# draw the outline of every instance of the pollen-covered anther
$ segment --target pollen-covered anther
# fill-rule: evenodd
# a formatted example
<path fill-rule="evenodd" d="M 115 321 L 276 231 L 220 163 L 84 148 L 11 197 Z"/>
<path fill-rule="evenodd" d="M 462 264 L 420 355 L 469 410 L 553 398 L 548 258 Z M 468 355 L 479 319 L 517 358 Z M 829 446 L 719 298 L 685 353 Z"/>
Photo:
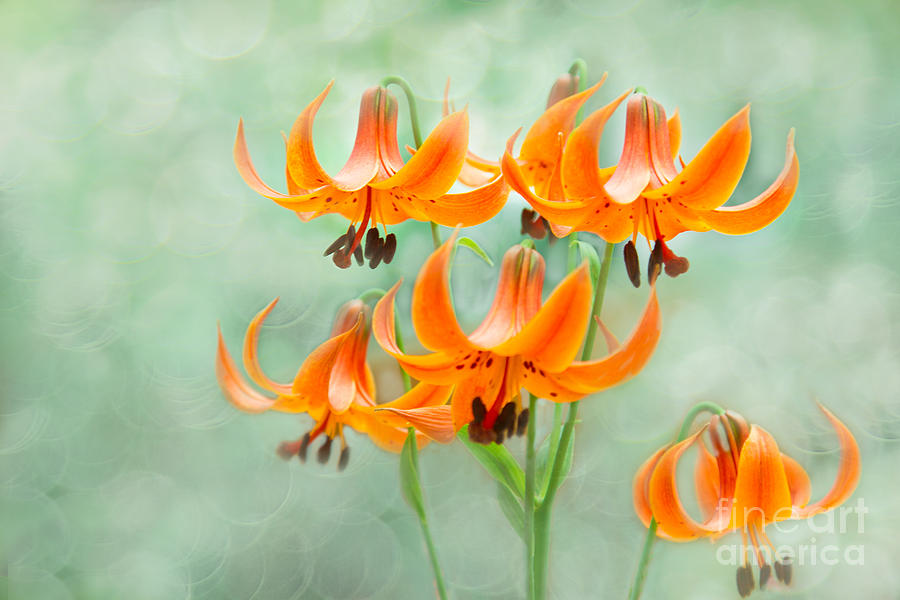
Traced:
<path fill-rule="evenodd" d="M 663 243 L 661 240 L 657 240 L 651 253 L 648 262 L 648 268 L 647 277 L 650 284 L 655 283 L 656 279 L 662 270 L 663 260 Z"/>
<path fill-rule="evenodd" d="M 760 590 L 764 590 L 767 584 L 771 577 L 772 568 L 768 563 L 764 563 L 760 568 L 759 577 L 759 584 Z"/>
<path fill-rule="evenodd" d="M 664 265 L 666 274 L 670 277 L 676 277 L 688 271 L 689 267 L 689 262 L 687 258 L 678 256 L 667 246 L 663 240 L 658 240 L 657 244 L 661 249 L 661 258 Z"/>
<path fill-rule="evenodd" d="M 330 458 L 331 451 L 331 447 L 333 442 L 333 438 L 327 436 L 323 444 L 319 448 L 317 452 L 317 461 L 321 464 L 326 464 Z"/>
<path fill-rule="evenodd" d="M 786 585 L 790 585 L 792 577 L 792 565 L 789 558 L 783 558 L 785 559 L 776 560 L 774 564 L 775 575 L 778 580 Z"/>
<path fill-rule="evenodd" d="M 623 254 L 626 270 L 629 278 L 634 287 L 640 287 L 640 266 L 637 251 L 634 242 L 630 240 L 625 245 L 623 249 Z"/>
<path fill-rule="evenodd" d="M 311 437 L 310 433 L 306 433 L 303 437 L 300 443 L 297 454 L 300 461 L 306 463 L 308 447 L 311 441 Z"/>
<path fill-rule="evenodd" d="M 755 587 L 755 582 L 752 568 L 750 564 L 745 564 L 737 568 L 736 580 L 737 588 L 740 596 L 743 598 L 747 597 L 751 594 Z"/>
<path fill-rule="evenodd" d="M 534 210 L 524 208 L 521 214 L 521 234 L 529 236 L 536 239 L 541 239 L 545 238 L 547 234 L 548 224 L 546 220 Z"/>
<path fill-rule="evenodd" d="M 527 430 L 529 418 L 529 408 L 524 408 L 519 414 L 517 419 L 516 434 L 517 436 L 521 436 L 525 434 Z"/>
<path fill-rule="evenodd" d="M 338 471 L 344 471 L 349 461 L 350 455 L 350 447 L 344 445 L 341 450 L 338 462 Z"/>

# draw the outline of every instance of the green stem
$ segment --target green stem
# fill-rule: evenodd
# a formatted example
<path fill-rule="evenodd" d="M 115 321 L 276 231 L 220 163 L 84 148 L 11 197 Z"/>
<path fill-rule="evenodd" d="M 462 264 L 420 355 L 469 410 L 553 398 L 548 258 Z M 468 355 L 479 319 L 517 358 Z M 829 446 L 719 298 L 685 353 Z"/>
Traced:
<path fill-rule="evenodd" d="M 574 443 L 573 437 L 579 403 L 575 401 L 570 404 L 568 415 L 557 446 L 545 495 L 535 513 L 533 526 L 534 546 L 533 566 L 534 590 L 533 600 L 542 600 L 546 595 L 546 588 L 549 552 L 550 529 L 552 508 L 556 493 L 564 478 L 563 470 L 569 446 Z M 593 341 L 596 335 L 597 321 L 595 317 L 599 316 L 601 310 L 611 263 L 614 244 L 607 242 L 602 265 L 596 280 L 593 307 L 591 313 L 591 318 L 582 355 L 582 360 L 588 360 L 592 354 Z"/>
<path fill-rule="evenodd" d="M 430 530 L 426 514 L 423 506 L 423 510 L 419 517 L 419 522 L 428 552 L 433 572 L 435 583 L 440 600 L 447 600 L 447 592 L 438 558 L 436 548 Z M 417 445 L 414 440 L 411 446 L 411 451 L 414 462 L 418 466 L 418 452 Z M 421 483 L 418 477 L 419 469 L 415 468 L 416 478 L 415 482 L 419 489 L 424 501 L 424 496 L 421 491 Z M 409 428 L 410 435 L 415 436 L 414 428 Z"/>
<path fill-rule="evenodd" d="M 533 600 L 535 597 L 534 548 L 535 485 L 536 467 L 535 438 L 536 434 L 536 397 L 529 393 L 529 420 L 527 430 L 524 509 L 524 530 L 526 545 L 526 556 L 527 576 L 526 585 L 527 593 L 526 598 Z"/>
<path fill-rule="evenodd" d="M 644 542 L 637 571 L 632 585 L 629 592 L 629 600 L 639 600 L 646 577 L 653 546 L 655 542 L 658 525 L 654 518 L 651 519 Z M 700 402 L 693 406 L 684 419 L 675 440 L 675 443 L 682 441 L 686 438 L 694 421 L 699 414 L 706 412 L 722 415 L 726 412 L 721 406 L 712 402 Z"/>
<path fill-rule="evenodd" d="M 385 290 L 378 288 L 370 288 L 360 294 L 357 298 L 363 302 L 363 303 L 367 303 L 374 300 L 378 300 L 386 294 Z"/>
<path fill-rule="evenodd" d="M 584 90 L 586 86 L 587 68 L 586 62 L 583 59 L 579 58 L 573 62 L 568 72 L 571 76 L 578 76 L 579 92 Z"/>
<path fill-rule="evenodd" d="M 409 83 L 404 78 L 397 76 L 388 76 L 381 80 L 381 86 L 386 87 L 392 84 L 399 86 L 404 92 L 406 96 L 410 115 L 411 126 L 416 149 L 422 145 L 422 140 L 418 116 L 417 106 L 415 96 Z"/>
<path fill-rule="evenodd" d="M 432 221 L 430 223 L 432 240 L 434 249 L 437 250 L 441 246 L 441 242 L 440 233 L 438 228 L 438 224 Z"/>

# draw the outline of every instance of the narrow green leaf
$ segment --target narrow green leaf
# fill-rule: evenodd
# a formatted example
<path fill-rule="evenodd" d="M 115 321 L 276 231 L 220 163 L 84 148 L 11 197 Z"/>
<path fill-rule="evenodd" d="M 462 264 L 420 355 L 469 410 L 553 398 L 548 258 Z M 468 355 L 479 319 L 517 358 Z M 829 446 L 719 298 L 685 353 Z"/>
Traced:
<path fill-rule="evenodd" d="M 414 431 L 410 429 L 400 455 L 399 462 L 401 491 L 405 500 L 421 519 L 425 518 L 424 502 L 421 488 L 419 484 L 418 467 L 418 451 Z"/>
<path fill-rule="evenodd" d="M 501 509 L 512 527 L 521 538 L 525 541 L 524 530 L 524 511 L 520 502 L 506 486 L 498 482 L 497 487 L 497 495 L 499 504 Z"/>
<path fill-rule="evenodd" d="M 518 498 L 524 498 L 525 480 L 524 472 L 514 458 L 504 446 L 493 443 L 486 445 L 473 442 L 469 439 L 468 426 L 464 426 L 459 432 L 457 436 L 465 445 L 470 452 L 482 465 L 493 478 L 505 486 Z"/>
<path fill-rule="evenodd" d="M 493 266 L 493 262 L 489 255 L 483 250 L 477 242 L 467 237 L 459 237 L 456 244 L 468 248 L 490 266 Z"/>
<path fill-rule="evenodd" d="M 568 445 L 566 449 L 556 448 L 556 452 L 551 452 L 550 435 L 544 441 L 538 450 L 537 457 L 537 478 L 540 483 L 538 490 L 538 497 L 542 499 L 546 494 L 550 481 L 550 475 L 552 471 L 555 460 L 559 460 L 561 455 L 563 461 L 561 475 L 563 479 L 568 475 L 571 469 L 573 459 L 574 447 L 573 441 L 574 436 L 570 437 Z M 554 447 L 558 444 L 553 444 Z"/>

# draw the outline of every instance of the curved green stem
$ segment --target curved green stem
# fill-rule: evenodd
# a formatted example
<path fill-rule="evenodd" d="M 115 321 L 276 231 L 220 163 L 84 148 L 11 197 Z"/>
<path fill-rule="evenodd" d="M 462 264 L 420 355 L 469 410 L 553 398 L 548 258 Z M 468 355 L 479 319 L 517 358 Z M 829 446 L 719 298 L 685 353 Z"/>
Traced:
<path fill-rule="evenodd" d="M 378 300 L 386 294 L 385 290 L 378 288 L 370 288 L 360 294 L 357 298 L 363 302 L 363 303 L 367 303 L 374 300 Z"/>
<path fill-rule="evenodd" d="M 655 542 L 658 525 L 654 518 L 651 519 L 642 549 L 637 571 L 632 585 L 629 592 L 629 600 L 639 600 L 642 591 L 650 561 L 652 548 Z M 725 410 L 716 403 L 705 401 L 693 406 L 684 419 L 675 440 L 675 443 L 682 441 L 686 438 L 694 421 L 698 415 L 704 412 L 720 415 L 725 415 Z"/>
<path fill-rule="evenodd" d="M 419 523 L 428 552 L 433 572 L 434 581 L 440 600 L 448 600 L 447 592 L 437 554 L 437 551 L 430 530 L 426 513 L 423 506 L 422 512 L 419 516 Z M 417 445 L 414 441 L 410 446 L 414 461 L 418 466 L 418 452 Z M 416 475 L 415 484 L 419 487 L 421 495 L 421 484 L 418 477 L 419 470 L 417 467 L 415 471 Z M 410 435 L 415 435 L 414 429 L 410 428 Z"/>
<path fill-rule="evenodd" d="M 441 246 L 441 242 L 440 233 L 438 228 L 438 224 L 432 221 L 430 223 L 432 240 L 434 249 L 437 250 Z"/>
<path fill-rule="evenodd" d="M 406 96 L 410 115 L 411 127 L 416 148 L 419 148 L 422 144 L 421 129 L 420 131 L 417 107 L 415 96 L 410 85 L 407 80 L 399 76 L 388 76 L 381 80 L 381 86 L 386 87 L 392 84 L 399 86 L 404 92 Z"/>
<path fill-rule="evenodd" d="M 577 58 L 573 62 L 568 71 L 570 75 L 578 77 L 579 88 L 579 92 L 584 90 L 586 85 L 587 69 L 587 64 L 583 59 Z"/>
<path fill-rule="evenodd" d="M 536 426 L 536 397 L 529 393 L 529 420 L 527 429 L 526 452 L 524 509 L 524 531 L 526 546 L 526 556 L 527 576 L 526 587 L 527 593 L 526 598 L 531 600 L 535 597 L 534 548 L 534 534 L 536 458 L 535 448 Z"/>

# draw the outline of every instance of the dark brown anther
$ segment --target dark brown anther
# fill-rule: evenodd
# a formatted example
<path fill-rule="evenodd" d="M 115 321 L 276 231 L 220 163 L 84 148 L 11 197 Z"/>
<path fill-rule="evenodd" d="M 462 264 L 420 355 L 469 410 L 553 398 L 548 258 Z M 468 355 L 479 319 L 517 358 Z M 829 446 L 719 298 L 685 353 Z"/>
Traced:
<path fill-rule="evenodd" d="M 547 234 L 547 230 L 546 221 L 537 213 L 530 209 L 523 209 L 521 215 L 521 234 L 530 236 L 535 239 L 543 239 Z"/>
<path fill-rule="evenodd" d="M 351 263 L 351 257 L 349 253 L 347 253 L 345 247 L 333 253 L 333 261 L 336 266 L 342 269 L 346 269 L 350 267 Z"/>
<path fill-rule="evenodd" d="M 368 230 L 365 239 L 365 248 L 364 255 L 366 259 L 370 259 L 372 255 L 376 242 L 380 237 L 379 231 L 377 227 L 373 227 Z"/>
<path fill-rule="evenodd" d="M 760 567 L 759 578 L 759 586 L 760 590 L 764 590 L 767 584 L 771 577 L 771 572 L 772 570 L 770 564 L 764 564 Z"/>
<path fill-rule="evenodd" d="M 633 241 L 628 241 L 623 248 L 623 255 L 627 273 L 630 280 L 634 287 L 640 287 L 640 268 L 638 255 Z"/>
<path fill-rule="evenodd" d="M 349 461 L 350 455 L 350 449 L 347 445 L 341 449 L 338 464 L 338 471 L 344 471 Z"/>
<path fill-rule="evenodd" d="M 516 416 L 515 407 L 515 403 L 507 403 L 500 412 L 494 424 L 493 429 L 498 433 L 498 437 L 502 437 L 511 435 L 515 428 Z"/>
<path fill-rule="evenodd" d="M 792 578 L 792 565 L 789 557 L 781 560 L 777 560 L 774 564 L 776 578 L 786 585 L 790 585 Z"/>
<path fill-rule="evenodd" d="M 486 415 L 486 408 L 481 398 L 477 397 L 472 400 L 473 423 L 478 424 L 482 423 Z"/>
<path fill-rule="evenodd" d="M 394 233 L 388 234 L 384 240 L 383 249 L 383 262 L 388 265 L 392 260 L 395 254 L 397 246 L 397 240 Z"/>
<path fill-rule="evenodd" d="M 529 408 L 525 408 L 519 413 L 518 417 L 516 431 L 516 435 L 521 436 L 526 433 L 529 419 Z"/>
<path fill-rule="evenodd" d="M 657 240 L 651 253 L 648 262 L 648 267 L 647 276 L 648 280 L 651 285 L 655 282 L 662 269 L 663 257 L 663 246 L 661 241 Z"/>
<path fill-rule="evenodd" d="M 673 278 L 688 271 L 689 267 L 689 262 L 687 258 L 677 256 L 670 259 L 665 262 L 665 271 L 668 276 Z"/>
<path fill-rule="evenodd" d="M 738 567 L 736 578 L 737 587 L 739 594 L 742 598 L 748 597 L 752 592 L 755 587 L 755 583 L 752 568 L 749 564 L 746 564 Z"/>
<path fill-rule="evenodd" d="M 348 229 L 346 235 L 346 245 L 348 249 L 353 243 L 356 235 L 355 226 L 351 224 Z"/>
<path fill-rule="evenodd" d="M 333 438 L 327 437 L 326 439 L 320 447 L 317 452 L 317 461 L 321 464 L 326 464 L 330 457 Z"/>
<path fill-rule="evenodd" d="M 364 264 L 363 249 L 361 245 L 357 245 L 354 250 L 353 254 L 358 266 L 362 266 Z"/>
<path fill-rule="evenodd" d="M 529 235 L 532 221 L 534 213 L 531 209 L 523 208 L 520 217 L 521 226 L 520 233 L 522 235 Z"/>
<path fill-rule="evenodd" d="M 322 256 L 327 256 L 337 251 L 344 246 L 347 240 L 346 234 L 343 234 L 336 239 L 332 244 L 328 246 Z"/>
<path fill-rule="evenodd" d="M 307 456 L 308 447 L 311 441 L 310 434 L 306 433 L 302 439 L 299 447 L 298 456 L 300 461 L 304 463 L 306 462 Z"/>
<path fill-rule="evenodd" d="M 372 256 L 370 258 L 369 267 L 372 269 L 376 268 L 381 262 L 383 258 L 385 241 L 381 238 L 378 238 L 374 243 L 372 252 Z"/>
<path fill-rule="evenodd" d="M 486 429 L 479 423 L 473 422 L 469 424 L 468 432 L 471 441 L 482 444 L 489 444 L 497 440 L 496 433 L 491 429 Z"/>
<path fill-rule="evenodd" d="M 297 454 L 298 447 L 297 442 L 285 442 L 280 443 L 276 450 L 276 452 L 281 459 L 286 460 L 290 459 Z"/>

